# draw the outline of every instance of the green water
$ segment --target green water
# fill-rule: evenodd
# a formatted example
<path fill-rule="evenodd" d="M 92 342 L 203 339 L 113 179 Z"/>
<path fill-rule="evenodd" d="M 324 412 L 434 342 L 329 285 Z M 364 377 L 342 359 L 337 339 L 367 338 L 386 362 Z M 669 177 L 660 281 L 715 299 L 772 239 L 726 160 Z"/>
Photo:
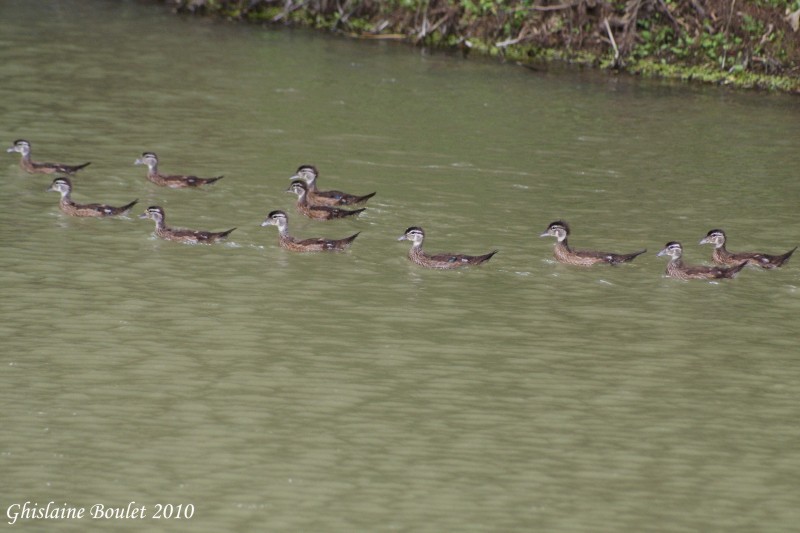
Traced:
<path fill-rule="evenodd" d="M 0 509 L 26 503 L 75 507 L 145 505 L 146 519 L 20 519 L 13 528 L 36 531 L 517 531 L 582 532 L 794 531 L 800 521 L 800 371 L 797 329 L 800 261 L 771 272 L 749 269 L 725 283 L 681 282 L 663 277 L 665 261 L 654 254 L 670 239 L 683 242 L 688 263 L 708 263 L 712 249 L 696 244 L 712 227 L 727 230 L 730 249 L 781 252 L 800 244 L 797 167 L 800 109 L 795 97 L 660 83 L 574 71 L 540 71 L 422 51 L 396 43 L 372 42 L 175 16 L 150 1 L 0 2 L 0 147 L 26 137 L 36 160 L 92 164 L 74 178 L 76 201 L 120 204 L 140 198 L 130 218 L 102 220 L 69 218 L 58 211 L 57 194 L 44 192 L 53 177 L 23 173 L 16 154 L 2 153 L 0 184 Z M 295 213 L 288 179 L 303 162 L 319 166 L 321 187 L 375 195 L 360 219 L 315 223 Z M 553 263 L 552 241 L 537 236 L 559 217 L 572 223 L 574 246 L 616 251 L 650 250 L 629 266 L 583 269 Z M 429 252 L 499 253 L 483 267 L 456 272 L 426 271 L 407 261 L 408 243 L 395 240 L 411 224 L 425 227 Z M 346 254 L 293 254 L 278 247 L 275 228 L 258 226 L 271 209 L 287 210 L 293 235 L 338 237 L 363 232 Z M 157 240 L 151 221 L 135 218 L 149 205 L 163 205 L 170 224 L 210 231 L 238 227 L 226 245 L 192 246 Z M 226 177 L 207 190 L 168 190 L 149 183 L 133 161 L 144 151 L 158 152 L 163 172 Z M 191 519 L 155 519 L 157 505 L 193 505 Z"/>

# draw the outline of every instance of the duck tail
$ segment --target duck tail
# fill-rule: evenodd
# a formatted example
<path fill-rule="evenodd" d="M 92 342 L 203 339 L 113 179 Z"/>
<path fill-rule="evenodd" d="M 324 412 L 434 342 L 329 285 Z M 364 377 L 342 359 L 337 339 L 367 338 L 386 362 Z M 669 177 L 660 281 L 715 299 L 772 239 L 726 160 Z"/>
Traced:
<path fill-rule="evenodd" d="M 611 259 L 610 264 L 618 264 L 628 262 L 645 253 L 648 250 L 644 249 L 643 250 L 627 254 L 617 254 L 610 256 Z"/>
<path fill-rule="evenodd" d="M 725 278 L 733 278 L 743 269 L 748 265 L 749 261 L 746 260 L 730 268 L 725 271 Z"/>
<path fill-rule="evenodd" d="M 374 196 L 375 196 L 376 192 L 371 193 L 357 198 L 354 203 L 361 203 L 365 202 Z"/>
<path fill-rule="evenodd" d="M 779 256 L 775 262 L 775 266 L 778 267 L 782 266 L 785 262 L 787 262 L 795 251 L 796 251 L 797 247 L 796 247 L 782 255 Z"/>
<path fill-rule="evenodd" d="M 128 212 L 134 205 L 138 203 L 139 199 L 138 198 L 133 201 L 120 207 L 119 209 L 119 213 L 122 214 Z"/>

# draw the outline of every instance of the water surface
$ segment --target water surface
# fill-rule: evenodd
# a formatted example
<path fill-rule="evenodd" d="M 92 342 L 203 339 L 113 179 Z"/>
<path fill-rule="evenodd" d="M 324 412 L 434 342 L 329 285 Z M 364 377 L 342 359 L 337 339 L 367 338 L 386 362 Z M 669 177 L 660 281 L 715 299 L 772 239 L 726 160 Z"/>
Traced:
<path fill-rule="evenodd" d="M 0 302 L 1 508 L 26 501 L 74 506 L 181 503 L 196 507 L 192 520 L 115 520 L 113 530 L 272 531 L 792 531 L 800 519 L 797 320 L 799 272 L 796 260 L 773 273 L 748 269 L 730 283 L 682 282 L 663 278 L 665 263 L 656 253 L 669 239 L 683 242 L 689 263 L 708 262 L 711 250 L 696 243 L 713 227 L 726 229 L 732 250 L 784 251 L 799 244 L 797 154 L 800 123 L 796 98 L 566 71 L 539 71 L 377 42 L 182 17 L 148 2 L 6 0 L 0 4 L 0 139 L 4 148 L 20 137 L 31 140 L 35 159 L 93 163 L 75 178 L 75 200 L 121 203 L 140 198 L 132 216 L 113 220 L 74 219 L 59 213 L 56 194 L 44 192 L 53 177 L 24 174 L 12 153 L 0 165 Z M 321 187 L 376 194 L 359 220 L 316 222 L 300 218 L 285 190 L 295 169 L 305 162 L 319 166 Z M 537 236 L 559 217 L 572 223 L 574 246 L 619 251 L 650 250 L 629 266 L 583 269 L 553 263 L 551 241 Z M 407 244 L 395 240 L 411 224 L 425 227 L 429 251 L 500 252 L 484 267 L 457 272 L 424 271 L 406 260 Z M 362 231 L 351 251 L 336 255 L 296 255 L 278 248 L 275 229 L 258 226 L 272 209 L 285 209 L 295 235 L 339 237 Z M 214 230 L 238 227 L 226 245 L 188 246 L 154 239 L 152 222 L 135 218 L 146 206 L 162 204 L 172 225 Z M 169 190 L 150 184 L 133 161 L 145 150 L 158 152 L 163 171 L 226 177 L 208 190 Z M 28 522 L 22 528 L 84 531 L 98 521 Z"/>

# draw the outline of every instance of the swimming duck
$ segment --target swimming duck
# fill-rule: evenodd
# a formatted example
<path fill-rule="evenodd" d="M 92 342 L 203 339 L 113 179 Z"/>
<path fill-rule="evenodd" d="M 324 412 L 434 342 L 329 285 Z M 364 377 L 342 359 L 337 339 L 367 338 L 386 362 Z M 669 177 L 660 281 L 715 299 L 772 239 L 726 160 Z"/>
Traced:
<path fill-rule="evenodd" d="M 20 167 L 24 170 L 30 173 L 40 173 L 51 174 L 55 173 L 72 174 L 89 165 L 90 162 L 78 165 L 69 165 L 57 163 L 40 162 L 36 162 L 31 159 L 31 145 L 29 141 L 20 139 L 14 141 L 13 145 L 6 152 L 17 152 L 21 154 Z"/>
<path fill-rule="evenodd" d="M 173 188 L 191 188 L 211 184 L 223 178 L 225 176 L 220 176 L 209 178 L 200 178 L 196 176 L 188 175 L 165 175 L 158 172 L 158 158 L 156 154 L 152 152 L 144 152 L 141 158 L 136 159 L 134 165 L 147 165 L 148 169 L 147 175 L 147 179 L 158 185 Z"/>
<path fill-rule="evenodd" d="M 719 229 L 712 229 L 700 242 L 700 244 L 713 244 L 715 247 L 712 256 L 713 261 L 718 264 L 729 265 L 736 265 L 742 262 L 760 267 L 764 269 L 773 269 L 782 266 L 791 256 L 797 248 L 797 247 L 781 255 L 771 255 L 763 253 L 751 252 L 730 252 L 725 248 L 726 236 L 723 230 Z"/>
<path fill-rule="evenodd" d="M 155 234 L 159 237 L 168 240 L 194 244 L 201 243 L 208 244 L 225 239 L 236 227 L 222 232 L 215 232 L 201 231 L 186 229 L 171 228 L 165 225 L 165 214 L 163 208 L 156 206 L 152 206 L 147 208 L 145 212 L 138 217 L 142 219 L 149 218 L 153 220 L 156 225 Z"/>
<path fill-rule="evenodd" d="M 419 227 L 410 227 L 405 230 L 404 234 L 398 237 L 398 241 L 404 240 L 408 240 L 412 242 L 412 246 L 409 252 L 408 256 L 411 261 L 421 266 L 434 269 L 453 269 L 471 265 L 478 265 L 484 263 L 497 253 L 497 250 L 491 252 L 483 255 L 475 256 L 460 254 L 451 254 L 445 253 L 430 255 L 424 252 L 422 247 L 425 236 L 424 230 Z"/>
<path fill-rule="evenodd" d="M 284 211 L 276 210 L 269 213 L 261 225 L 263 227 L 271 225 L 277 226 L 279 233 L 279 245 L 284 248 L 293 251 L 300 252 L 340 251 L 349 248 L 352 243 L 359 234 L 358 232 L 346 238 L 338 239 L 312 238 L 301 240 L 297 240 L 288 233 L 288 216 Z"/>
<path fill-rule="evenodd" d="M 47 190 L 59 192 L 61 196 L 59 203 L 60 210 L 71 216 L 84 217 L 99 217 L 116 216 L 126 214 L 138 201 L 138 199 L 120 207 L 115 207 L 103 204 L 91 203 L 93 204 L 77 204 L 71 199 L 72 185 L 70 180 L 66 177 L 60 177 L 55 179 Z"/>
<path fill-rule="evenodd" d="M 329 206 L 346 205 L 354 205 L 365 202 L 376 194 L 375 192 L 361 196 L 350 194 L 335 190 L 321 191 L 317 189 L 316 182 L 318 175 L 318 171 L 316 167 L 312 165 L 301 165 L 290 179 L 303 181 L 307 186 L 307 199 L 310 205 L 325 205 Z"/>
<path fill-rule="evenodd" d="M 657 256 L 661 256 L 668 255 L 670 258 L 665 271 L 667 276 L 683 280 L 696 279 L 714 279 L 731 278 L 735 277 L 737 273 L 745 267 L 746 262 L 742 262 L 729 268 L 716 266 L 706 266 L 702 265 L 690 266 L 684 264 L 682 260 L 683 249 L 680 243 L 672 241 L 666 244 L 664 249 L 658 252 Z"/>
<path fill-rule="evenodd" d="M 287 192 L 293 192 L 299 197 L 296 206 L 299 212 L 310 218 L 318 220 L 328 220 L 348 217 L 357 215 L 365 210 L 365 208 L 350 210 L 342 209 L 330 206 L 314 205 L 309 204 L 307 197 L 308 187 L 303 181 L 297 180 L 292 183 Z"/>
<path fill-rule="evenodd" d="M 636 257 L 646 252 L 646 250 L 625 254 L 583 250 L 573 250 L 568 246 L 567 238 L 570 233 L 570 229 L 567 223 L 563 221 L 555 221 L 550 224 L 545 232 L 539 236 L 544 237 L 551 236 L 557 239 L 554 250 L 554 255 L 557 261 L 568 264 L 584 266 L 590 266 L 597 263 L 618 264 L 632 261 Z"/>

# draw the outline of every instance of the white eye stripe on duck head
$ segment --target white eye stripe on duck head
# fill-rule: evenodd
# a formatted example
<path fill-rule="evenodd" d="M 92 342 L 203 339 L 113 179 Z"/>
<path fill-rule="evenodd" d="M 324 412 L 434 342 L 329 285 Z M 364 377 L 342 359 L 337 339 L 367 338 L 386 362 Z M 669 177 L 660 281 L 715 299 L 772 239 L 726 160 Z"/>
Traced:
<path fill-rule="evenodd" d="M 158 158 L 156 154 L 152 152 L 143 152 L 141 157 L 135 160 L 134 164 L 139 165 L 143 164 L 149 166 L 157 165 L 158 161 Z"/>
<path fill-rule="evenodd" d="M 564 222 L 560 221 L 556 221 L 551 223 L 548 227 L 545 232 L 540 235 L 540 237 L 545 237 L 549 236 L 556 237 L 559 242 L 563 241 L 568 236 L 570 231 L 568 225 Z"/>
<path fill-rule="evenodd" d="M 292 182 L 287 192 L 291 192 L 301 197 L 307 193 L 307 187 L 304 181 L 297 180 Z"/>
<path fill-rule="evenodd" d="M 716 248 L 724 245 L 726 238 L 723 230 L 718 229 L 714 229 L 709 231 L 705 237 L 698 244 L 713 244 Z"/>
<path fill-rule="evenodd" d="M 16 152 L 20 153 L 24 155 L 30 152 L 30 143 L 23 139 L 18 139 L 13 142 L 11 147 L 7 149 L 7 152 Z"/>
<path fill-rule="evenodd" d="M 262 223 L 261 226 L 275 225 L 280 227 L 288 225 L 288 218 L 285 212 L 281 211 L 271 211 Z"/>
<path fill-rule="evenodd" d="M 61 177 L 53 180 L 53 181 L 47 191 L 57 191 L 63 194 L 69 193 L 71 190 L 71 183 L 68 178 Z"/>
<path fill-rule="evenodd" d="M 668 255 L 674 258 L 680 257 L 682 254 L 682 245 L 676 241 L 672 241 L 667 243 L 661 251 L 657 253 L 657 256 L 661 256 Z"/>
<path fill-rule="evenodd" d="M 139 216 L 139 218 L 149 218 L 155 220 L 164 220 L 164 212 L 162 208 L 158 206 L 151 206 L 146 209 L 144 213 Z"/>
<path fill-rule="evenodd" d="M 398 240 L 409 240 L 414 243 L 421 243 L 424 239 L 425 234 L 423 229 L 419 227 L 410 227 L 405 230 L 404 234 L 399 237 Z"/>
<path fill-rule="evenodd" d="M 312 165 L 301 165 L 290 179 L 298 179 L 302 180 L 306 182 L 310 182 L 316 179 L 318 175 L 317 169 Z"/>

